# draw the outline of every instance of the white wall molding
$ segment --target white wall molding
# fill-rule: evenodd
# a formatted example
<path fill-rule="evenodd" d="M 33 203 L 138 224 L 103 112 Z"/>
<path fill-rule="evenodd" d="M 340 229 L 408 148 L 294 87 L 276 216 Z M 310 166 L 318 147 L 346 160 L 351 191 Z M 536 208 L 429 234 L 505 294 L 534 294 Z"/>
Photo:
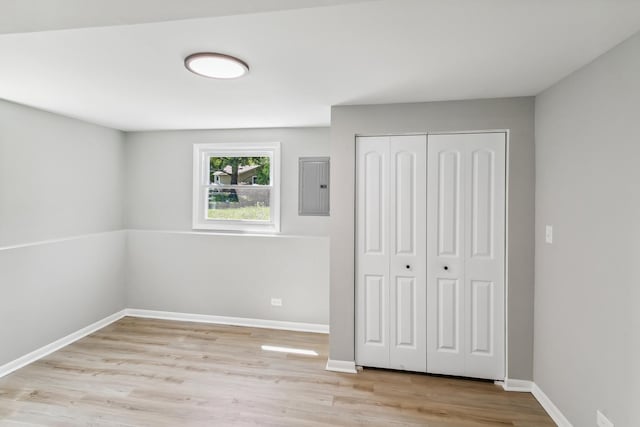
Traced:
<path fill-rule="evenodd" d="M 104 318 L 68 335 L 53 342 L 37 349 L 19 358 L 0 366 L 0 378 L 5 376 L 58 350 L 120 319 L 125 316 L 125 311 L 122 310 Z"/>
<path fill-rule="evenodd" d="M 496 381 L 496 384 L 502 386 L 505 391 L 520 392 L 527 392 L 531 393 L 533 389 L 534 384 L 532 381 L 507 378 L 503 381 Z"/>
<path fill-rule="evenodd" d="M 121 229 L 115 229 L 117 230 L 112 230 L 100 232 L 85 234 L 71 236 L 59 238 L 36 241 L 26 243 L 4 246 L 0 246 L 0 251 L 4 251 L 43 245 L 52 244 L 69 241 L 84 239 L 114 233 L 126 232 L 129 230 Z"/>
<path fill-rule="evenodd" d="M 10 250 L 42 245 L 52 244 L 69 241 L 95 237 L 107 234 L 123 232 L 127 233 L 131 232 L 150 233 L 179 234 L 209 236 L 213 237 L 218 236 L 257 237 L 275 238 L 282 239 L 288 238 L 299 239 L 309 239 L 328 240 L 329 236 L 325 236 L 282 234 L 265 234 L 230 232 L 208 231 L 192 231 L 170 230 L 122 229 L 115 229 L 104 231 L 43 240 L 4 246 L 0 246 L 0 251 Z"/>
<path fill-rule="evenodd" d="M 533 383 L 532 392 L 533 395 L 553 420 L 559 427 L 573 427 L 569 421 L 555 405 L 551 400 L 540 388 L 537 384 Z"/>
<path fill-rule="evenodd" d="M 277 329 L 303 332 L 322 333 L 329 334 L 329 326 L 324 324 L 317 324 L 296 322 L 246 318 L 221 316 L 161 311 L 134 309 L 125 309 L 126 316 L 158 319 L 184 321 L 227 325 L 260 328 Z"/>
<path fill-rule="evenodd" d="M 345 373 L 356 374 L 357 372 L 356 368 L 355 361 L 348 361 L 336 360 L 328 359 L 325 369 L 329 371 Z"/>
<path fill-rule="evenodd" d="M 188 231 L 182 230 L 160 229 L 133 229 L 126 229 L 127 232 L 146 233 L 176 234 L 181 235 L 206 236 L 212 237 L 221 236 L 225 237 L 254 238 L 265 238 L 288 239 L 309 239 L 328 240 L 330 236 L 314 235 L 292 234 L 254 233 L 237 231 L 203 230 Z"/>

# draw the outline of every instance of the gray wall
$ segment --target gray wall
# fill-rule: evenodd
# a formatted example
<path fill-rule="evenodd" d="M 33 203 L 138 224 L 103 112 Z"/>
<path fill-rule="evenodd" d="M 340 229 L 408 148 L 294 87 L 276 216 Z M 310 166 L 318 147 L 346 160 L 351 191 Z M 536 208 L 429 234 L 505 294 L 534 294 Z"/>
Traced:
<path fill-rule="evenodd" d="M 0 100 L 0 343 L 0 366 L 126 307 L 147 309 L 328 324 L 329 217 L 298 217 L 297 212 L 297 157 L 302 156 L 328 156 L 328 128 L 132 133 L 128 134 Z M 191 232 L 192 146 L 194 142 L 231 142 L 282 141 L 281 236 L 228 235 Z M 283 298 L 283 307 L 270 307 L 270 297 Z"/>
<path fill-rule="evenodd" d="M 309 323 L 328 324 L 328 287 L 329 265 L 328 258 L 329 244 L 327 237 L 298 237 L 248 236 L 227 234 L 213 235 L 206 233 L 181 233 L 154 231 L 130 231 L 128 241 L 127 303 L 130 308 Z M 271 307 L 270 297 L 283 298 L 283 307 Z"/>
<path fill-rule="evenodd" d="M 508 378 L 532 380 L 533 324 L 534 180 L 534 98 L 501 99 L 363 106 L 338 106 L 332 108 L 331 146 L 332 218 L 331 226 L 330 327 L 330 358 L 338 360 L 354 361 L 354 266 L 355 134 L 381 134 L 499 129 L 510 129 L 508 197 Z"/>
<path fill-rule="evenodd" d="M 0 246 L 5 246 L 90 233 L 122 229 L 123 152 L 121 132 L 9 102 L 0 100 Z"/>
<path fill-rule="evenodd" d="M 600 408 L 619 427 L 640 425 L 640 194 L 638 188 L 640 181 L 640 34 L 629 40 L 541 94 L 536 101 L 536 267 L 534 380 L 575 426 L 595 425 L 595 411 Z M 554 226 L 554 242 L 550 245 L 544 242 L 544 227 L 548 224 Z"/>
<path fill-rule="evenodd" d="M 127 133 L 125 146 L 127 163 L 126 226 L 132 229 L 170 230 L 191 231 L 192 225 L 193 143 L 204 143 L 281 142 L 281 235 L 328 236 L 330 217 L 320 217 L 298 216 L 298 156 L 327 156 L 329 149 L 329 128 L 274 128 L 265 129 L 211 130 L 144 132 Z"/>
<path fill-rule="evenodd" d="M 126 236 L 124 231 L 116 231 L 7 249 L 0 247 L 0 357 L 0 366 L 117 312 L 125 308 L 124 272 Z"/>
<path fill-rule="evenodd" d="M 126 236 L 119 230 L 122 226 L 122 185 L 123 157 L 122 136 L 119 132 L 0 100 L 0 344 L 0 365 L 8 362 L 124 308 L 124 260 Z"/>
<path fill-rule="evenodd" d="M 272 129 L 151 132 L 127 133 L 125 145 L 127 164 L 126 226 L 132 230 L 129 234 L 127 278 L 128 306 L 134 308 L 328 324 L 329 303 L 328 284 L 329 258 L 329 217 L 299 217 L 297 204 L 298 156 L 327 156 L 329 151 L 329 130 L 325 128 L 286 128 Z M 192 148 L 194 143 L 217 142 L 270 142 L 281 141 L 281 235 L 265 236 L 191 232 L 192 190 Z M 283 307 L 271 308 L 269 297 L 282 297 Z"/>

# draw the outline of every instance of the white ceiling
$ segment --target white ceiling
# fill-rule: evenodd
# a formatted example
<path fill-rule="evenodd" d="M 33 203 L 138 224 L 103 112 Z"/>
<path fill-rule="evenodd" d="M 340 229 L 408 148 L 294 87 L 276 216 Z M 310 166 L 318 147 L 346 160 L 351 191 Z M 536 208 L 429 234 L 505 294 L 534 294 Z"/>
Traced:
<path fill-rule="evenodd" d="M 372 0 L 3 0 L 2 0 L 0 0 L 0 34 L 118 25 L 126 25 L 218 16 L 224 16 L 292 9 L 298 9 L 346 4 Z"/>
<path fill-rule="evenodd" d="M 78 12 L 77 19 L 59 27 L 86 27 L 42 32 L 53 26 L 49 22 L 32 26 L 17 12 L 13 31 L 39 31 L 0 35 L 0 98 L 6 99 L 124 130 L 228 128 L 329 125 L 331 105 L 408 102 L 534 95 L 616 45 L 640 29 L 640 0 L 385 0 L 364 2 L 296 0 L 295 4 L 305 7 L 292 9 L 294 1 L 271 1 L 269 10 L 265 3 L 244 1 L 253 7 L 233 9 L 231 3 L 217 2 L 220 8 L 200 12 L 208 17 L 192 19 L 194 15 L 173 10 L 149 14 L 146 21 L 138 9 L 134 20 L 97 22 Z M 185 70 L 182 58 L 196 51 L 214 51 L 235 55 L 249 63 L 251 72 L 239 80 L 221 81 L 198 77 Z M 0 31 L 8 32 L 6 16 L 0 24 Z M 113 25 L 119 22 L 152 22 L 132 25 Z M 67 1 L 57 0 L 59 8 Z"/>

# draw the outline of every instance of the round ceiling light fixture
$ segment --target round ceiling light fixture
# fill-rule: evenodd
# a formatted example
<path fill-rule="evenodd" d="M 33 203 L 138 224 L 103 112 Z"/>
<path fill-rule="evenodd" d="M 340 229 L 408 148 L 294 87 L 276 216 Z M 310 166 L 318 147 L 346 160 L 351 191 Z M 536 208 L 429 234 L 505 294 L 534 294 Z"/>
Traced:
<path fill-rule="evenodd" d="M 249 69 L 248 65 L 243 61 L 232 56 L 218 53 L 201 52 L 192 54 L 186 57 L 184 63 L 186 68 L 193 73 L 204 77 L 220 79 L 231 79 L 238 78 L 248 73 Z"/>

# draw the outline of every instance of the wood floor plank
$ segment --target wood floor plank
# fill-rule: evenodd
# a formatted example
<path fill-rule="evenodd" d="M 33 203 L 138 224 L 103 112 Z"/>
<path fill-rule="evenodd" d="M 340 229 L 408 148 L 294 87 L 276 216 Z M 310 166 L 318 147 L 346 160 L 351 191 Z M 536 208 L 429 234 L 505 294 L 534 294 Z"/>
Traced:
<path fill-rule="evenodd" d="M 551 426 L 555 425 L 530 393 L 508 393 L 491 383 L 367 368 L 357 375 L 329 372 L 324 369 L 328 354 L 328 336 L 319 334 L 126 317 L 117 322 L 1 379 L 0 384 L 0 425 L 21 427 L 46 426 L 94 426 L 98 427 L 167 426 L 342 426 L 515 427 Z M 316 351 L 317 356 L 265 351 L 263 345 Z"/>

